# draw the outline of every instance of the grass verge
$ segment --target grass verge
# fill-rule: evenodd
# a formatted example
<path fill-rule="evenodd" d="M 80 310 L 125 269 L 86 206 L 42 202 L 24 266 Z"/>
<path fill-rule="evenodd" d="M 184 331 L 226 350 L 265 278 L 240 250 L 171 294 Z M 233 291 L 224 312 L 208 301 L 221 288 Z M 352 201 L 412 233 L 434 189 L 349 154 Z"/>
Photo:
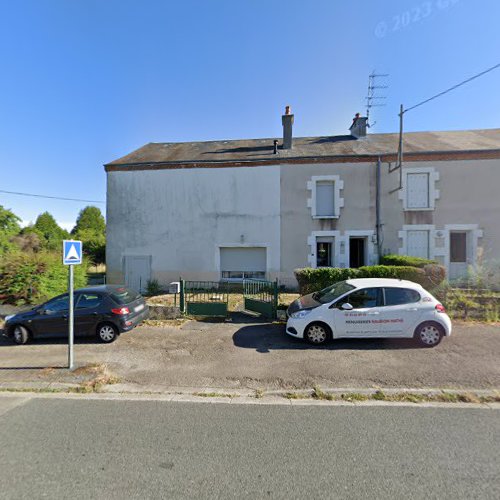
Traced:
<path fill-rule="evenodd" d="M 308 393 L 298 392 L 286 392 L 281 395 L 287 399 L 308 399 L 334 401 L 347 401 L 351 402 L 374 401 L 402 402 L 419 403 L 433 402 L 450 403 L 491 403 L 500 402 L 500 393 L 489 395 L 480 395 L 470 392 L 453 392 L 443 391 L 436 393 L 415 393 L 409 392 L 387 393 L 381 390 L 378 390 L 372 393 L 358 393 L 354 392 L 342 393 L 329 393 L 324 391 L 318 386 L 314 386 L 312 391 Z"/>
<path fill-rule="evenodd" d="M 225 393 L 211 392 L 196 392 L 192 394 L 197 397 L 218 398 L 236 398 L 240 396 L 236 394 Z"/>

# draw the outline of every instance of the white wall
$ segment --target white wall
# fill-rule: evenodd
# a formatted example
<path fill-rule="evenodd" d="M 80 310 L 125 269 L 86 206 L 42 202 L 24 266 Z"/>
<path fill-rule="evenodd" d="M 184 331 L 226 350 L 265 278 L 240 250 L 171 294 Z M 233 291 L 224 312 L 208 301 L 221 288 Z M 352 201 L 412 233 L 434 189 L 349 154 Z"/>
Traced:
<path fill-rule="evenodd" d="M 280 174 L 279 167 L 256 167 L 180 169 L 126 172 L 122 171 L 108 172 L 107 217 L 107 264 L 108 280 L 112 283 L 124 281 L 123 255 L 151 255 L 152 277 L 164 283 L 179 279 L 180 274 L 185 279 L 210 280 L 219 280 L 219 247 L 236 246 L 267 247 L 268 276 L 272 279 L 278 275 L 280 268 Z"/>

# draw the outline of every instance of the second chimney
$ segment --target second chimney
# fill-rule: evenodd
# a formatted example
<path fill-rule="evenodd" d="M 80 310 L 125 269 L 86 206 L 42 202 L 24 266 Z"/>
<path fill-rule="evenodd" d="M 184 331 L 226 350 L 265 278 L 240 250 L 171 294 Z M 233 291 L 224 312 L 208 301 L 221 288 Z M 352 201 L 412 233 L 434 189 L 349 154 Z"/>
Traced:
<path fill-rule="evenodd" d="M 283 135 L 283 149 L 292 149 L 292 129 L 294 121 L 294 116 L 291 112 L 290 106 L 286 106 L 284 115 L 282 115 Z"/>
<path fill-rule="evenodd" d="M 355 117 L 353 118 L 353 122 L 350 128 L 351 135 L 356 138 L 365 137 L 367 133 L 367 127 L 369 127 L 368 122 L 367 124 L 368 118 L 366 117 L 361 117 L 360 113 L 356 113 Z"/>

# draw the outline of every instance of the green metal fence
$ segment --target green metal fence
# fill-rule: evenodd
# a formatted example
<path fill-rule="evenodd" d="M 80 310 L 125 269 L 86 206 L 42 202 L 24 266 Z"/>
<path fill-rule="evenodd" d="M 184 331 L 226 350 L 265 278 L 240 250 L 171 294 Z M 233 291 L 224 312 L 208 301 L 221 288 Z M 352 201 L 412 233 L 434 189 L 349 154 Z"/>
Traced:
<path fill-rule="evenodd" d="M 226 317 L 228 314 L 228 288 L 227 284 L 222 282 L 202 281 L 185 281 L 180 279 L 180 306 L 181 312 L 194 316 Z"/>
<path fill-rule="evenodd" d="M 261 315 L 271 319 L 275 319 L 278 303 L 278 285 L 277 281 L 273 282 L 262 280 L 249 279 L 243 281 L 244 309 L 250 311 L 260 313 Z"/>

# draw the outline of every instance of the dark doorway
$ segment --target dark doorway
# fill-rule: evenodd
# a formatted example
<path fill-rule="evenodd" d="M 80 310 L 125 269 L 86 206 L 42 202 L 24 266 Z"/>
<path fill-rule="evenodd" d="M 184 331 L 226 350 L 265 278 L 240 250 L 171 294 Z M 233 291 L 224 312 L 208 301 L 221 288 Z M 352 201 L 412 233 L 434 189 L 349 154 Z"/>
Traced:
<path fill-rule="evenodd" d="M 365 259 L 366 251 L 366 238 L 352 237 L 351 236 L 349 244 L 349 264 L 351 268 L 356 268 L 364 266 L 366 263 Z"/>

